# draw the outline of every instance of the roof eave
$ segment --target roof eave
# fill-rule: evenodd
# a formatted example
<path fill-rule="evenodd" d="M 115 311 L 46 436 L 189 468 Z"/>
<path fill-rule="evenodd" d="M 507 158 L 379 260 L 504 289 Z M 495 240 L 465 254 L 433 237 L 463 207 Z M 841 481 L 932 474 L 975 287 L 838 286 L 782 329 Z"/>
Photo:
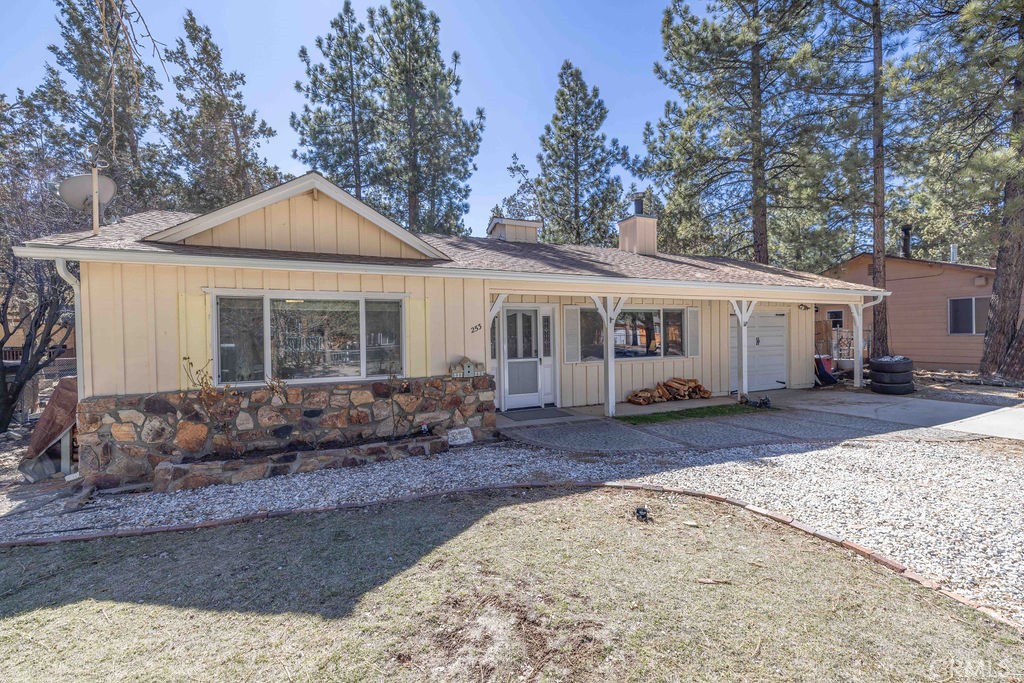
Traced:
<path fill-rule="evenodd" d="M 212 267 L 229 267 L 278 270 L 304 270 L 314 272 L 342 272 L 391 275 L 475 278 L 585 283 L 600 285 L 637 285 L 661 288 L 722 289 L 740 292 L 785 292 L 795 294 L 822 294 L 846 296 L 887 296 L 891 293 L 876 288 L 857 289 L 808 286 L 751 284 L 615 277 L 594 275 L 462 268 L 442 265 L 391 265 L 367 263 L 316 261 L 260 257 L 215 256 L 202 254 L 185 254 L 154 251 L 142 251 L 44 246 L 28 244 L 14 248 L 15 255 L 22 258 L 47 259 L 61 258 L 70 260 Z"/>

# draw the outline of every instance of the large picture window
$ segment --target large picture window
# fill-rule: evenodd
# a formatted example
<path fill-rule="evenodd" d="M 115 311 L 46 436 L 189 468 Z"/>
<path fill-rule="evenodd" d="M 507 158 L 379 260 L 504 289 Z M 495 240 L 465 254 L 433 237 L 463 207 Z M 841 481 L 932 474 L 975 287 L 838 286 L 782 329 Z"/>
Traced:
<path fill-rule="evenodd" d="M 359 377 L 362 373 L 362 350 L 360 346 L 360 301 L 285 299 L 270 301 L 270 316 L 272 364 L 272 376 L 285 380 L 336 377 Z"/>
<path fill-rule="evenodd" d="M 699 355 L 699 309 L 693 308 L 679 309 L 660 309 L 630 310 L 620 312 L 614 327 L 614 339 L 615 357 L 622 360 L 693 356 Z M 604 359 L 605 347 L 605 326 L 602 317 L 596 310 L 574 306 L 565 308 L 564 324 L 565 330 L 565 361 L 569 363 L 578 362 L 592 362 Z"/>
<path fill-rule="evenodd" d="M 953 298 L 949 300 L 949 334 L 984 334 L 987 326 L 987 318 L 990 302 L 990 297 Z"/>
<path fill-rule="evenodd" d="M 401 300 L 305 297 L 267 293 L 259 296 L 220 296 L 216 298 L 217 321 L 215 343 L 217 378 L 218 383 L 263 382 L 269 377 L 291 380 L 355 379 L 403 374 L 403 309 Z"/>

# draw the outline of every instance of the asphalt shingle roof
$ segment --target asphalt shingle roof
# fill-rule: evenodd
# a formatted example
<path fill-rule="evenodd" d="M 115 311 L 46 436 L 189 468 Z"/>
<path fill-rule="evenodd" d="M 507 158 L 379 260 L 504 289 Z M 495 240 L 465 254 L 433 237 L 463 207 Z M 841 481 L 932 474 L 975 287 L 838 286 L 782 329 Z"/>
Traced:
<path fill-rule="evenodd" d="M 874 288 L 838 280 L 819 275 L 721 257 L 703 257 L 661 254 L 646 256 L 609 248 L 500 241 L 490 238 L 419 235 L 426 242 L 447 255 L 448 259 L 413 259 L 385 258 L 203 246 L 146 241 L 146 237 L 194 218 L 194 214 L 166 211 L 149 211 L 128 216 L 113 225 L 102 226 L 99 236 L 93 236 L 90 231 L 46 236 L 29 242 L 29 246 L 44 247 L 108 250 L 112 249 L 173 255 L 200 255 L 243 258 L 273 258 L 320 263 L 346 263 L 398 265 L 425 269 L 459 269 L 493 271 L 497 277 L 502 273 L 562 274 L 630 279 L 666 280 L 692 283 L 827 288 L 874 292 Z"/>

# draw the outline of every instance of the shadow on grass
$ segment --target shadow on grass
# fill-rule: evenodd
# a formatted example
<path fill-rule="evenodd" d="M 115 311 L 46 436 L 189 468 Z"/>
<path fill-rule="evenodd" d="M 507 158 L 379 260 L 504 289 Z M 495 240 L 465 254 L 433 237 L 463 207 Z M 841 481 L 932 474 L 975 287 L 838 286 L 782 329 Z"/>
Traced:
<path fill-rule="evenodd" d="M 0 551 L 0 619 L 42 607 L 73 603 L 87 598 L 237 612 L 276 613 L 298 611 L 336 618 L 349 614 L 361 597 L 417 564 L 425 556 L 512 499 L 506 496 L 484 496 L 469 506 L 410 506 L 398 503 L 399 509 L 419 510 L 413 517 L 391 514 L 388 508 L 372 506 L 355 511 L 289 517 L 214 529 L 131 538 L 57 544 Z M 617 456 L 577 455 L 589 464 L 585 478 L 609 480 L 645 476 L 682 468 L 730 462 L 770 461 L 774 457 L 818 449 L 825 443 L 886 433 L 893 425 L 857 418 L 782 410 L 695 421 L 687 420 L 634 427 L 608 420 L 640 449 L 646 434 L 676 443 L 675 450 L 635 457 L 624 451 Z M 574 429 L 587 429 L 587 423 L 542 428 L 572 442 Z M 567 489 L 545 489 L 531 494 L 531 501 L 563 496 Z M 353 470 L 353 476 L 373 476 L 374 466 Z M 708 451 L 690 450 L 699 441 L 716 446 Z M 498 473 L 493 483 L 511 480 L 507 474 Z M 771 450 L 743 448 L 757 445 L 775 445 Z M 570 479 L 552 470 L 551 480 Z"/>
<path fill-rule="evenodd" d="M 299 515 L 214 528 L 127 538 L 117 538 L 0 550 L 0 619 L 42 608 L 71 604 L 87 599 L 236 612 L 274 613 L 303 612 L 334 619 L 349 614 L 361 597 L 417 564 L 429 553 L 460 534 L 497 509 L 528 494 L 530 503 L 558 497 L 581 490 L 536 488 L 527 492 L 474 495 L 467 505 L 435 504 L 458 494 L 443 494 L 420 501 L 375 505 L 353 510 Z"/>

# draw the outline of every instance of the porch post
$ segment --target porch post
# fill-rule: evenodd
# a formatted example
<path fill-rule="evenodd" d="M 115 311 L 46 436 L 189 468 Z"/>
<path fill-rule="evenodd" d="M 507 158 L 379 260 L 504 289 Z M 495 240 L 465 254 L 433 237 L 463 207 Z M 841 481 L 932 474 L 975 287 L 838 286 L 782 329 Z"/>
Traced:
<path fill-rule="evenodd" d="M 859 388 L 863 386 L 863 358 L 864 350 L 863 327 L 863 311 L 864 307 L 863 303 L 850 303 L 849 306 L 854 322 L 854 347 L 853 351 L 854 379 L 854 386 Z"/>
<path fill-rule="evenodd" d="M 599 314 L 603 316 L 605 321 L 605 346 L 604 353 L 605 391 L 605 416 L 614 417 L 616 400 L 614 326 L 618 315 L 621 311 L 627 297 L 616 298 L 612 296 L 606 296 L 603 302 L 599 296 L 591 296 Z"/>
<path fill-rule="evenodd" d="M 738 372 L 739 376 L 738 393 L 738 400 L 748 395 L 748 333 L 748 323 L 757 302 L 753 300 L 729 300 L 736 314 L 739 327 L 738 344 Z"/>

